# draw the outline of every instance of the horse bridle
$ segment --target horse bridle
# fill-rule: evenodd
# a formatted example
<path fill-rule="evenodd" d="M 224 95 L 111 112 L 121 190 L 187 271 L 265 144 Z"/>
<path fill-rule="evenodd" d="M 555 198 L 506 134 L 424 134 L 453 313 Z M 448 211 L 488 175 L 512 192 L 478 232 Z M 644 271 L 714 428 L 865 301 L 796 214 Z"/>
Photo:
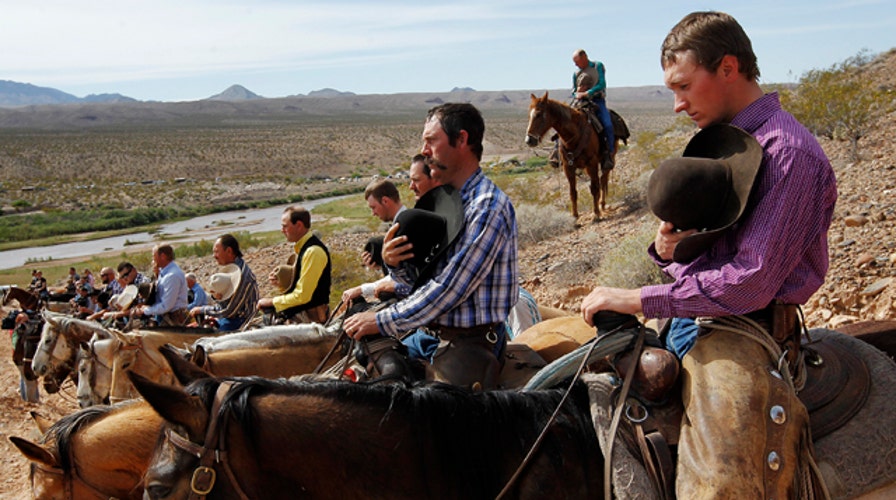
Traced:
<path fill-rule="evenodd" d="M 209 421 L 203 445 L 195 443 L 168 427 L 165 432 L 166 439 L 175 447 L 198 458 L 200 463 L 194 470 L 190 481 L 191 493 L 188 498 L 202 500 L 212 491 L 216 481 L 217 474 L 214 468 L 215 463 L 221 464 L 228 478 L 235 488 L 235 492 L 244 500 L 250 500 L 240 485 L 227 459 L 227 453 L 224 439 L 226 435 L 227 417 L 228 411 L 221 411 L 223 401 L 233 384 L 232 380 L 219 383 L 209 415 Z"/>

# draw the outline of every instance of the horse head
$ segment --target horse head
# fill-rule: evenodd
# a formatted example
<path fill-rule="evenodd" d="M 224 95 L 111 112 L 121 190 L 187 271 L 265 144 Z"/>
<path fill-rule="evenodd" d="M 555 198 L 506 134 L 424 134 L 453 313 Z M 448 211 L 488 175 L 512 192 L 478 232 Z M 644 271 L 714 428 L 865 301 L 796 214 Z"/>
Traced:
<path fill-rule="evenodd" d="M 554 127 L 553 121 L 548 111 L 548 91 L 540 98 L 530 93 L 529 120 L 526 135 L 525 142 L 529 147 L 533 147 L 537 146 L 548 130 Z"/>
<path fill-rule="evenodd" d="M 114 349 L 118 348 L 117 339 L 109 338 L 101 338 L 95 334 L 86 344 L 82 344 L 78 359 L 78 384 L 77 397 L 81 408 L 102 404 L 108 404 L 111 388 L 112 376 L 111 359 L 114 354 Z"/>

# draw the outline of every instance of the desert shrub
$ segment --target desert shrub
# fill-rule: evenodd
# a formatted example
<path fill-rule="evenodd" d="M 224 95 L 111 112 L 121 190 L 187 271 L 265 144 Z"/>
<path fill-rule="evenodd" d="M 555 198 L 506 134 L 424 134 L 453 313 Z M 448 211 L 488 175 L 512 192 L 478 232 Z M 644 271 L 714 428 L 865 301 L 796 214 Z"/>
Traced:
<path fill-rule="evenodd" d="M 574 231 L 575 222 L 568 213 L 551 206 L 542 206 L 524 203 L 515 207 L 519 233 L 519 242 L 521 246 L 536 243 L 540 241 Z"/>
<path fill-rule="evenodd" d="M 622 239 L 608 252 L 604 255 L 597 267 L 597 277 L 601 286 L 624 288 L 630 289 L 665 282 L 665 276 L 650 258 L 646 250 L 648 246 L 654 239 L 656 228 L 656 221 L 652 219 L 648 222 L 644 222 L 635 233 Z"/>

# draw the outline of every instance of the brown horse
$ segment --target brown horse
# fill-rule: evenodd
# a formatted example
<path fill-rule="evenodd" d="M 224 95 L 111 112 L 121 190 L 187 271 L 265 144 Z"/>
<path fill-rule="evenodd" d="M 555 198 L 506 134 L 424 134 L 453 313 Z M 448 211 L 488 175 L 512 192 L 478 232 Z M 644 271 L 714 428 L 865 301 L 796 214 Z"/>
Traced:
<path fill-rule="evenodd" d="M 158 430 L 163 421 L 151 407 L 143 401 L 114 406 L 96 406 L 65 416 L 50 427 L 37 443 L 11 435 L 10 440 L 31 462 L 30 480 L 33 498 L 38 500 L 61 499 L 72 500 L 117 498 L 138 500 L 143 496 L 142 479 L 158 436 Z"/>
<path fill-rule="evenodd" d="M 28 310 L 36 311 L 40 309 L 40 302 L 39 297 L 26 290 L 15 286 L 0 286 L 0 297 L 2 297 L 0 304 L 6 306 L 13 300 L 17 301 L 20 308 Z"/>
<path fill-rule="evenodd" d="M 443 385 L 408 388 L 396 384 L 372 385 L 333 381 L 300 382 L 274 381 L 257 378 L 233 379 L 230 389 L 218 379 L 195 380 L 186 390 L 157 384 L 131 374 L 132 380 L 145 399 L 167 420 L 145 477 L 146 499 L 187 498 L 192 488 L 208 490 L 207 498 L 315 498 L 494 498 L 511 479 L 563 395 L 558 389 L 525 393 L 510 391 L 471 392 Z M 560 410 L 559 416 L 521 475 L 508 489 L 508 498 L 587 498 L 601 494 L 601 455 L 588 415 L 588 395 L 579 384 Z M 200 463 L 216 470 L 217 480 L 203 483 L 205 468 L 193 476 Z M 214 455 L 226 458 L 215 462 Z"/>
<path fill-rule="evenodd" d="M 590 192 L 593 198 L 593 208 L 595 216 L 599 217 L 606 206 L 610 171 L 601 168 L 602 144 L 599 135 L 591 124 L 586 113 L 557 101 L 550 100 L 547 91 L 540 99 L 532 93 L 529 109 L 529 120 L 525 143 L 531 147 L 536 146 L 550 129 L 555 129 L 560 139 L 560 158 L 563 169 L 568 181 L 573 217 L 578 218 L 576 175 L 577 171 L 584 170 L 590 178 Z M 620 141 L 627 142 L 629 135 L 627 127 L 618 115 L 611 111 L 614 127 L 619 129 L 616 134 L 613 156 L 614 164 Z"/>

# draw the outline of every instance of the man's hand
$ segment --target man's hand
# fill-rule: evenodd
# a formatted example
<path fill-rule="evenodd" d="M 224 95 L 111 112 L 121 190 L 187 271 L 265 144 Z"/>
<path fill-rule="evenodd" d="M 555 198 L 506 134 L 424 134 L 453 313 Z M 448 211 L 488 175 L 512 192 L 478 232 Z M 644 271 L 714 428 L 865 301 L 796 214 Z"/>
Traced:
<path fill-rule="evenodd" d="M 266 297 L 259 299 L 259 300 L 257 304 L 258 309 L 274 307 L 272 298 Z"/>
<path fill-rule="evenodd" d="M 357 286 L 344 291 L 341 298 L 341 302 L 347 305 L 347 307 L 351 305 L 351 301 L 358 297 L 362 295 L 362 290 L 361 286 Z"/>
<path fill-rule="evenodd" d="M 640 289 L 626 289 L 602 287 L 596 287 L 590 294 L 583 299 L 581 306 L 581 312 L 586 323 L 591 326 L 594 326 L 592 319 L 595 313 L 605 310 L 613 311 L 621 313 L 634 314 L 641 312 Z"/>
<path fill-rule="evenodd" d="M 383 261 L 390 267 L 397 267 L 400 262 L 415 257 L 412 252 L 413 246 L 408 240 L 406 235 L 395 237 L 399 227 L 397 223 L 391 226 L 384 238 L 384 242 L 382 250 Z"/>
<path fill-rule="evenodd" d="M 268 276 L 269 282 L 272 285 L 278 289 L 279 289 L 279 282 L 278 277 L 275 271 L 271 271 Z"/>
<path fill-rule="evenodd" d="M 365 311 L 351 316 L 345 320 L 342 327 L 345 333 L 350 337 L 354 339 L 360 339 L 365 336 L 372 335 L 380 333 L 376 323 L 376 313 L 372 311 Z"/>
<path fill-rule="evenodd" d="M 376 271 L 381 269 L 380 265 L 373 261 L 373 257 L 371 253 L 364 250 L 361 255 L 362 261 L 364 266 L 369 269 Z"/>
<path fill-rule="evenodd" d="M 189 311 L 189 315 L 192 316 L 196 316 L 202 313 L 202 306 L 198 306 L 193 308 Z"/>
<path fill-rule="evenodd" d="M 662 259 L 668 261 L 672 260 L 675 248 L 680 241 L 686 237 L 696 233 L 698 231 L 694 229 L 683 231 L 677 231 L 672 223 L 662 221 L 659 226 L 655 239 L 655 249 L 658 256 Z"/>
<path fill-rule="evenodd" d="M 578 99 L 584 100 L 589 98 L 588 93 L 586 92 L 575 92 L 574 96 Z"/>

